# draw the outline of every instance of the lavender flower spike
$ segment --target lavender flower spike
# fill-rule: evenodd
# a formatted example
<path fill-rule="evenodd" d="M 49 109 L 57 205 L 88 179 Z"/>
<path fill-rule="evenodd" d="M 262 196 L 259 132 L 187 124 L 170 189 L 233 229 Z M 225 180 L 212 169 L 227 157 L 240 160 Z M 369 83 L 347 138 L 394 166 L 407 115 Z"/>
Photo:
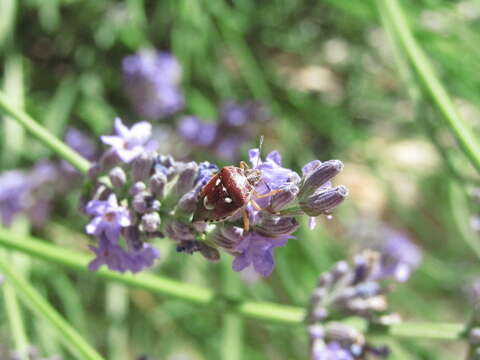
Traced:
<path fill-rule="evenodd" d="M 146 122 L 140 122 L 135 124 L 129 129 L 122 123 L 121 119 L 117 117 L 115 120 L 115 126 L 116 136 L 102 136 L 101 139 L 105 144 L 111 145 L 117 156 L 125 163 L 129 163 L 144 152 L 154 151 L 155 145 L 150 139 L 152 131 L 152 127 L 150 123 Z"/>
<path fill-rule="evenodd" d="M 97 173 L 92 175 L 94 193 L 85 211 L 93 217 L 86 231 L 96 236 L 98 241 L 97 246 L 91 247 L 96 256 L 89 267 L 94 271 L 104 264 L 116 271 L 138 271 L 153 264 L 154 259 L 158 257 L 158 252 L 147 244 L 150 239 L 167 237 L 177 243 L 177 251 L 190 254 L 198 252 L 211 261 L 218 261 L 221 250 L 235 257 L 232 268 L 235 272 L 251 268 L 266 277 L 272 273 L 275 264 L 274 249 L 285 245 L 299 226 L 298 216 L 305 214 L 297 202 L 303 179 L 294 171 L 282 165 L 280 153 L 272 151 L 264 160 L 260 159 L 258 148 L 249 152 L 252 167 L 257 170 L 258 178 L 249 188 L 243 188 L 245 174 L 239 169 L 226 168 L 240 177 L 237 185 L 247 194 L 238 200 L 238 207 L 221 218 L 194 219 L 196 212 L 205 202 L 204 187 L 218 171 L 218 167 L 207 162 L 200 163 L 175 161 L 172 157 L 148 152 L 145 148 L 146 137 L 132 144 L 140 148 L 133 161 L 125 161 L 115 167 L 99 166 Z M 122 157 L 122 151 L 130 151 L 127 145 L 135 126 L 128 130 L 118 119 L 116 137 L 102 138 L 119 147 L 113 149 Z M 330 185 L 324 186 L 323 182 L 332 177 L 341 169 L 337 162 L 326 162 L 327 174 L 314 182 L 309 191 L 335 192 L 337 188 L 332 189 Z M 329 200 L 327 195 L 327 203 L 322 209 L 326 211 L 338 204 Z M 244 210 L 249 218 L 249 227 L 242 228 Z M 225 183 L 223 192 L 229 192 L 232 185 Z M 120 236 L 126 239 L 126 248 L 120 245 Z M 268 194 L 273 190 L 280 190 L 262 197 L 255 194 Z M 225 197 L 225 203 L 231 203 L 233 198 Z M 252 199 L 258 203 L 258 207 L 254 206 Z M 117 202 L 117 196 L 121 201 L 121 207 Z M 108 201 L 102 200 L 109 195 Z M 106 182 L 107 175 L 111 180 Z"/>
<path fill-rule="evenodd" d="M 130 226 L 131 222 L 128 210 L 124 207 L 118 205 L 115 194 L 111 194 L 107 201 L 93 200 L 88 203 L 86 207 L 86 212 L 94 217 L 86 227 L 86 233 L 98 236 L 105 234 L 106 238 L 113 243 L 116 243 L 122 227 Z"/>

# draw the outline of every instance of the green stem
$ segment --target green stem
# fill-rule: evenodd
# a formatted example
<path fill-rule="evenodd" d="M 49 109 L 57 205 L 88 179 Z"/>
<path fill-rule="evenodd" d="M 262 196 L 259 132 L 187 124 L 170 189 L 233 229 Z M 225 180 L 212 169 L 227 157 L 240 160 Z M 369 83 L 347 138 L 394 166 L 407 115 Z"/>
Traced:
<path fill-rule="evenodd" d="M 466 327 L 464 324 L 448 323 L 438 323 L 417 322 L 413 323 L 403 323 L 390 326 L 386 328 L 384 333 L 391 336 L 396 337 L 425 338 L 444 340 L 450 340 L 461 339 L 465 337 Z"/>
<path fill-rule="evenodd" d="M 241 360 L 243 352 L 242 352 L 244 328 L 244 320 L 237 314 L 230 311 L 224 313 L 222 319 L 223 323 L 222 340 L 221 357 L 222 359 Z M 224 261 L 222 265 L 223 287 L 223 292 L 229 296 L 237 296 L 241 295 L 242 289 L 239 277 L 232 271 L 229 261 Z"/>
<path fill-rule="evenodd" d="M 13 268 L 0 257 L 0 272 L 4 274 L 9 284 L 13 286 L 18 294 L 20 294 L 23 301 L 35 312 L 40 316 L 44 317 L 47 321 L 61 333 L 62 337 L 71 350 L 81 356 L 80 359 L 95 360 L 102 360 L 103 358 L 71 327 L 46 300 L 42 298 L 32 286 L 26 281 L 16 274 Z"/>
<path fill-rule="evenodd" d="M 103 269 L 91 274 L 100 278 L 119 282 L 129 286 L 140 288 L 156 294 L 168 296 L 188 301 L 195 304 L 214 307 L 218 310 L 224 304 L 225 310 L 233 312 L 246 317 L 288 325 L 302 325 L 305 317 L 305 312 L 304 308 L 267 302 L 249 301 L 243 301 L 237 298 L 221 294 L 215 294 L 210 290 L 194 285 L 180 282 L 163 277 L 144 273 L 136 275 L 122 274 Z M 0 245 L 12 249 L 67 267 L 80 271 L 88 272 L 87 265 L 90 257 L 81 254 L 77 254 L 65 249 L 33 238 L 29 236 L 22 236 L 0 227 Z M 450 323 L 403 323 L 375 329 L 375 333 L 388 334 L 397 337 L 404 337 L 458 340 L 464 337 L 466 326 L 462 324 Z"/>
<path fill-rule="evenodd" d="M 2 287 L 3 287 L 3 293 L 4 297 L 5 309 L 7 316 L 10 328 L 12 338 L 14 342 L 14 347 L 20 359 L 27 359 L 28 342 L 25 329 L 17 296 L 13 287 L 9 283 L 5 283 Z"/>
<path fill-rule="evenodd" d="M 4 93 L 0 91 L 0 112 L 3 112 L 19 123 L 31 134 L 55 152 L 59 156 L 69 162 L 82 173 L 86 173 L 90 167 L 90 163 L 76 152 L 50 133 L 50 132 L 39 124 L 31 117 L 28 114 L 12 105 Z"/>
<path fill-rule="evenodd" d="M 476 169 L 480 172 L 480 147 L 471 130 L 466 126 L 464 121 L 461 116 L 457 111 L 448 93 L 438 78 L 429 60 L 415 39 L 408 25 L 402 9 L 399 4 L 398 0 L 377 0 L 377 5 L 380 9 L 384 8 L 384 13 L 390 21 L 394 31 L 421 83 L 443 116 L 448 126 L 462 149 Z"/>

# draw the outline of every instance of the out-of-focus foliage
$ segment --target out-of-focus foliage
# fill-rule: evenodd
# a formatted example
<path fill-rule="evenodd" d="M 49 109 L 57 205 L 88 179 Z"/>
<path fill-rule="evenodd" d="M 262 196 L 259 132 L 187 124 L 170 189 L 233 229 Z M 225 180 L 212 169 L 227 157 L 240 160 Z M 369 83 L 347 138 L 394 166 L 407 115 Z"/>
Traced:
<path fill-rule="evenodd" d="M 426 99 L 412 100 L 416 82 L 399 70 L 396 55 L 382 26 L 373 1 L 241 0 L 90 1 L 68 0 L 0 0 L 0 76 L 2 89 L 53 133 L 61 137 L 70 126 L 95 136 L 110 132 L 117 114 L 130 124 L 142 120 L 130 105 L 122 86 L 121 59 L 145 47 L 170 51 L 178 58 L 183 70 L 181 86 L 186 98 L 186 112 L 211 121 L 218 118 L 220 105 L 227 101 L 260 101 L 273 117 L 264 130 L 249 140 L 253 148 L 265 134 L 264 151 L 280 150 L 288 167 L 298 169 L 309 160 L 339 158 L 346 166 L 337 182 L 350 188 L 350 198 L 335 212 L 332 220 L 323 219 L 313 232 L 304 223 L 289 246 L 276 251 L 277 267 L 266 281 L 249 274 L 231 274 L 229 258 L 218 264 L 207 263 L 199 256 L 178 255 L 172 242 L 158 241 L 163 257 L 154 271 L 186 281 L 251 298 L 305 306 L 318 275 L 365 244 L 357 229 L 360 223 L 380 223 L 407 234 L 424 252 L 423 262 L 410 279 L 392 294 L 391 307 L 408 319 L 439 321 L 467 321 L 469 313 L 463 291 L 467 283 L 479 275 L 479 259 L 468 244 L 479 239 L 468 226 L 471 210 L 469 197 L 473 172 Z M 154 359 L 237 359 L 224 348 L 225 337 L 242 336 L 240 359 L 306 359 L 308 352 L 305 328 L 266 324 L 252 319 L 239 324 L 224 316 L 223 310 L 213 312 L 175 300 L 156 297 L 144 291 L 129 289 L 21 256 L 14 262 L 53 305 L 108 359 L 127 360 L 145 354 Z M 480 97 L 479 79 L 480 4 L 476 1 L 423 0 L 403 3 L 415 35 L 433 61 L 437 70 L 469 125 L 479 133 Z M 33 231 L 44 238 L 79 251 L 85 251 L 88 240 L 82 233 L 86 220 L 80 220 L 76 209 L 81 190 L 74 190 L 56 201 L 49 222 Z M 37 160 L 52 154 L 11 122 L 1 121 L 1 169 L 28 168 Z M 463 350 L 462 345 L 422 341 L 389 340 L 394 350 L 393 359 L 453 359 Z M 45 323 L 24 314 L 30 342 L 46 354 L 63 354 L 69 358 L 59 339 Z M 162 151 L 181 157 L 190 152 L 175 134 L 177 117 L 172 116 L 157 122 Z M 0 305 L 0 350 L 12 348 L 4 307 Z M 19 219 L 13 224 L 15 231 L 29 231 L 26 219 Z M 198 158 L 224 163 L 207 152 L 194 151 Z M 453 163 L 454 174 L 445 156 Z"/>

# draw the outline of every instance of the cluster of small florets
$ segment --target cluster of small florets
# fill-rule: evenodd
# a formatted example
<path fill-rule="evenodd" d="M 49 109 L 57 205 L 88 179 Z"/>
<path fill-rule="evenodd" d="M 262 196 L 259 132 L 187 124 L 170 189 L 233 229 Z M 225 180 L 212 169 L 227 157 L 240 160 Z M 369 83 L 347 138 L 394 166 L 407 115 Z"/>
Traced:
<path fill-rule="evenodd" d="M 123 78 L 125 91 L 132 105 L 139 114 L 148 118 L 155 119 L 161 118 L 172 115 L 181 110 L 184 106 L 185 100 L 182 92 L 179 86 L 181 78 L 181 67 L 175 58 L 169 52 L 159 52 L 149 49 L 145 49 L 124 59 L 122 65 Z"/>
<path fill-rule="evenodd" d="M 379 281 L 391 275 L 384 273 L 380 254 L 370 250 L 366 250 L 354 257 L 353 266 L 344 261 L 337 262 L 330 271 L 321 274 L 317 286 L 312 294 L 308 318 L 312 360 L 343 360 L 364 359 L 369 355 L 384 357 L 390 352 L 386 346 L 374 346 L 368 343 L 364 335 L 351 325 L 331 321 L 353 316 L 363 317 L 371 323 L 386 325 L 400 321 L 400 317 L 396 314 L 388 313 L 387 288 Z"/>
<path fill-rule="evenodd" d="M 4 172 L 0 174 L 0 205 L 1 223 L 5 226 L 10 226 L 16 215 L 23 214 L 27 216 L 33 226 L 42 226 L 49 215 L 52 197 L 52 194 L 57 193 L 62 185 L 57 183 L 60 171 L 59 165 L 49 161 L 43 161 L 38 163 L 29 171 L 17 169 Z"/>
<path fill-rule="evenodd" d="M 10 226 L 17 215 L 22 215 L 27 218 L 32 226 L 37 228 L 43 226 L 50 215 L 53 204 L 55 198 L 66 193 L 78 184 L 78 174 L 72 166 L 65 162 L 45 160 L 39 160 L 30 170 L 18 169 L 10 170 L 0 173 L 0 222 L 5 226 Z M 82 133 L 74 129 L 70 129 L 65 136 L 66 143 L 90 160 L 94 157 L 95 145 Z"/>
<path fill-rule="evenodd" d="M 404 282 L 408 280 L 412 273 L 421 263 L 423 257 L 421 248 L 413 242 L 407 233 L 393 228 L 384 223 L 370 219 L 363 219 L 351 228 L 351 236 L 362 249 L 371 249 L 377 251 L 381 257 L 380 261 L 381 267 L 380 272 L 382 278 L 390 277 L 400 282 Z"/>
<path fill-rule="evenodd" d="M 330 180 L 342 170 L 343 166 L 337 159 L 322 163 L 316 160 L 304 166 L 302 178 L 292 170 L 282 167 L 280 154 L 274 151 L 261 161 L 258 148 L 248 152 L 252 167 L 261 171 L 262 178 L 255 190 L 259 195 L 275 190 L 282 190 L 271 196 L 256 200 L 263 210 L 258 210 L 251 205 L 246 206 L 251 226 L 248 232 L 244 229 L 241 214 L 237 214 L 217 223 L 191 222 L 197 206 L 199 193 L 208 181 L 219 169 L 214 164 L 176 161 L 171 157 L 157 154 L 150 138 L 151 126 L 144 122 L 133 125 L 130 129 L 123 125 L 120 119 L 116 119 L 114 136 L 103 136 L 101 141 L 111 146 L 91 169 L 92 190 L 84 207 L 85 211 L 92 218 L 85 230 L 97 239 L 99 245 L 91 247 L 96 255 L 89 268 L 95 270 L 105 263 L 111 270 L 136 272 L 150 266 L 159 255 L 158 251 L 148 244 L 148 239 L 167 237 L 175 241 L 179 252 L 193 253 L 198 252 L 208 259 L 214 261 L 220 258 L 220 249 L 234 256 L 233 269 L 238 272 L 250 266 L 265 277 L 272 272 L 274 265 L 273 249 L 286 244 L 299 225 L 296 217 L 305 214 L 313 218 L 322 214 L 328 214 L 345 199 L 349 191 L 343 186 L 332 187 Z"/>

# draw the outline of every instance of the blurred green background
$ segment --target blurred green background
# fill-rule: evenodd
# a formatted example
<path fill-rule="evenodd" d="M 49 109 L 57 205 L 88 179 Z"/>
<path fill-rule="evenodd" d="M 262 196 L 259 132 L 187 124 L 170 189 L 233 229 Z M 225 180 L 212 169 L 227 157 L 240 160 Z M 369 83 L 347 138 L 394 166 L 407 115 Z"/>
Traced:
<path fill-rule="evenodd" d="M 148 47 L 170 51 L 178 58 L 183 70 L 181 87 L 186 97 L 186 113 L 214 119 L 222 101 L 260 100 L 270 111 L 274 120 L 263 130 L 265 151 L 280 150 L 286 165 L 298 171 L 309 160 L 341 159 L 346 167 L 336 183 L 348 186 L 351 194 L 330 220 L 324 219 L 313 232 L 304 223 L 294 241 L 276 251 L 277 264 L 272 277 L 258 280 L 230 271 L 231 257 L 225 256 L 220 264 L 209 264 L 202 257 L 177 254 L 173 242 L 158 241 L 163 257 L 153 272 L 247 298 L 305 306 L 319 274 L 338 260 L 349 257 L 360 244 L 351 228 L 363 220 L 381 222 L 405 232 L 424 250 L 424 261 L 408 283 L 399 285 L 391 295 L 392 309 L 408 320 L 467 322 L 470 313 L 465 297 L 465 286 L 478 275 L 477 234 L 469 226 L 470 216 L 480 210 L 470 195 L 480 179 L 456 145 L 442 119 L 423 92 L 414 74 L 402 64 L 402 52 L 385 31 L 374 1 L 310 0 L 176 0 L 154 1 L 0 0 L 0 84 L 13 100 L 60 138 L 70 125 L 95 136 L 110 132 L 116 115 L 131 123 L 143 119 L 134 113 L 122 89 L 121 60 L 126 56 Z M 131 360 L 145 353 L 151 359 L 305 359 L 308 355 L 308 343 L 303 326 L 274 325 L 229 315 L 114 284 L 19 255 L 14 262 L 51 303 L 108 359 Z M 469 127 L 478 135 L 480 127 L 480 0 L 422 0 L 402 2 L 410 25 Z M 63 246 L 85 252 L 88 239 L 81 231 L 87 220 L 76 213 L 80 189 L 57 201 L 50 221 L 34 234 Z M 53 155 L 12 122 L 2 121 L 0 169 L 28 168 L 36 161 Z M 394 348 L 392 359 L 459 359 L 465 345 L 455 342 L 379 339 Z M 29 341 L 45 355 L 61 354 L 67 360 L 70 356 L 48 324 L 24 312 Z M 0 305 L 0 348 L 4 353 L 13 346 L 4 308 Z M 166 143 L 161 150 L 182 155 L 184 143 Z M 157 122 L 166 133 L 175 131 L 175 116 Z M 15 231 L 29 231 L 26 222 L 16 221 Z M 202 159 L 224 163 L 202 152 Z M 260 133 L 249 142 L 256 147 Z M 243 159 L 249 146 L 243 146 Z"/>

